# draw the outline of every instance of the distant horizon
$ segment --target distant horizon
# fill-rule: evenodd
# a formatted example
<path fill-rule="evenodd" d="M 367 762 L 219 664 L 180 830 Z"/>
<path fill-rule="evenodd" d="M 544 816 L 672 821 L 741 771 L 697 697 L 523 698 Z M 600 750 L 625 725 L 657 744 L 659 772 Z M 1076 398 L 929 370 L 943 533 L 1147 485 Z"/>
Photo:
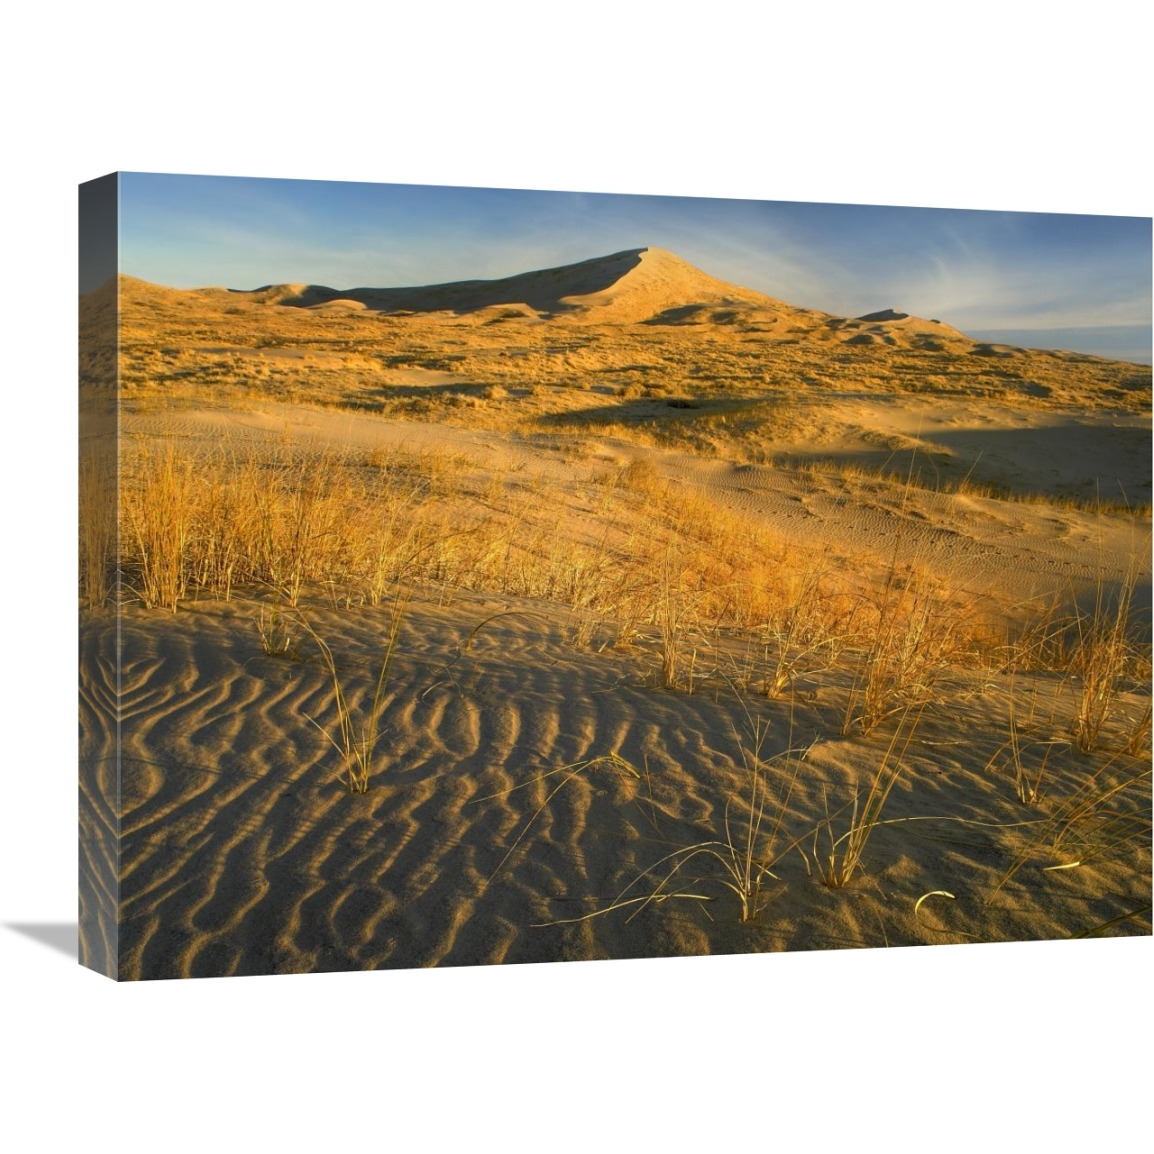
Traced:
<path fill-rule="evenodd" d="M 1076 327 L 1048 329 L 991 329 L 970 331 L 965 334 L 977 340 L 1025 348 L 1073 352 L 1149 366 L 1154 362 L 1152 327 L 1148 326 L 1092 326 L 1082 329 Z"/>
<path fill-rule="evenodd" d="M 473 188 L 134 173 L 121 173 L 120 271 L 174 289 L 218 286 L 247 290 L 270 284 L 308 283 L 335 287 L 402 287 L 497 279 L 648 247 L 666 248 L 710 276 L 773 296 L 794 306 L 851 318 L 888 308 L 943 321 L 979 340 L 1072 351 L 1148 364 L 1153 360 L 1151 218 Z"/>

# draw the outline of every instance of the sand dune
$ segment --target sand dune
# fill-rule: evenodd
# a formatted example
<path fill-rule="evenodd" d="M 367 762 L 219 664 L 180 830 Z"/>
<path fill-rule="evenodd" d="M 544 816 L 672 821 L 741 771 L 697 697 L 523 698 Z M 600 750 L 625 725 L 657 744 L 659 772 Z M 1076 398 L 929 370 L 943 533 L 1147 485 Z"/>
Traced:
<path fill-rule="evenodd" d="M 318 285 L 270 285 L 247 294 L 257 302 L 313 308 L 338 304 L 396 312 L 452 312 L 465 315 L 506 305 L 523 310 L 521 316 L 564 317 L 595 323 L 629 323 L 653 317 L 664 309 L 687 304 L 781 306 L 770 297 L 724 283 L 698 270 L 671 253 L 657 248 L 630 250 L 566 266 L 536 271 L 492 281 L 479 280 L 410 288 L 357 288 L 341 291 Z"/>

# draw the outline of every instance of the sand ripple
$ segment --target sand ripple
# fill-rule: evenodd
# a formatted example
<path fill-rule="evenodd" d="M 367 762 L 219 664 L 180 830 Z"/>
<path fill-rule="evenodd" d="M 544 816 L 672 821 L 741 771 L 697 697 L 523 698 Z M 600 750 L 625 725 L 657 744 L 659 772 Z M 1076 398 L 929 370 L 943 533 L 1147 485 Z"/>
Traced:
<path fill-rule="evenodd" d="M 826 806 L 836 816 L 884 750 L 885 740 L 833 740 L 837 720 L 820 701 L 777 703 L 739 698 L 722 685 L 691 696 L 652 689 L 643 655 L 585 653 L 562 647 L 541 606 L 513 602 L 466 645 L 473 627 L 493 614 L 495 602 L 464 598 L 447 607 L 418 599 L 407 617 L 389 689 L 377 771 L 365 796 L 346 793 L 339 756 L 308 717 L 327 727 L 335 722 L 332 686 L 320 663 L 276 660 L 261 653 L 251 603 L 205 604 L 174 615 L 130 612 L 123 625 L 123 758 L 120 974 L 127 979 L 650 956 L 1062 935 L 1126 911 L 1128 873 L 1073 871 L 1042 894 L 1037 871 L 1008 887 L 1003 903 L 987 909 L 981 898 L 1021 841 L 1020 831 L 994 827 L 1023 817 L 1008 785 L 978 771 L 982 750 L 919 746 L 889 807 L 893 815 L 943 815 L 943 821 L 880 828 L 869 854 L 871 872 L 864 884 L 835 892 L 812 877 L 812 836 L 781 859 L 773 899 L 758 922 L 744 926 L 708 858 L 683 873 L 683 885 L 711 902 L 673 901 L 568 924 L 556 924 L 600 908 L 672 849 L 724 836 L 726 817 L 740 831 L 749 710 L 770 726 L 765 756 L 812 743 L 786 808 L 781 845 L 818 826 Z M 309 615 L 338 655 L 354 705 L 370 693 L 388 612 L 315 610 Z M 94 752 L 84 820 L 113 829 L 112 783 Z M 82 696 L 93 751 L 110 738 L 100 727 L 113 688 L 97 679 Z M 948 909 L 914 919 L 916 897 L 938 887 L 958 895 Z M 638 768 L 640 779 L 604 763 L 568 776 L 550 771 L 612 754 Z M 995 825 L 959 831 L 959 815 L 979 816 Z"/>

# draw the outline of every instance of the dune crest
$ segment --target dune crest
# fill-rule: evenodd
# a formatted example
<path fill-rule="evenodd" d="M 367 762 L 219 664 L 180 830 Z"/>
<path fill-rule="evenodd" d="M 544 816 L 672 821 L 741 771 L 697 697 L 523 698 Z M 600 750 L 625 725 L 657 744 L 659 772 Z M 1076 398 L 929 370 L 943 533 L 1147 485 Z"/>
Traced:
<path fill-rule="evenodd" d="M 309 308 L 335 302 L 354 303 L 376 311 L 410 313 L 449 312 L 461 315 L 506 306 L 542 319 L 564 317 L 598 323 L 633 323 L 654 317 L 664 310 L 689 304 L 754 308 L 789 307 L 763 294 L 729 284 L 706 274 L 667 250 L 649 247 L 623 251 L 569 265 L 537 270 L 494 280 L 471 280 L 424 286 L 389 288 L 362 287 L 340 290 L 321 285 L 293 284 L 269 285 L 241 295 L 262 303 Z"/>

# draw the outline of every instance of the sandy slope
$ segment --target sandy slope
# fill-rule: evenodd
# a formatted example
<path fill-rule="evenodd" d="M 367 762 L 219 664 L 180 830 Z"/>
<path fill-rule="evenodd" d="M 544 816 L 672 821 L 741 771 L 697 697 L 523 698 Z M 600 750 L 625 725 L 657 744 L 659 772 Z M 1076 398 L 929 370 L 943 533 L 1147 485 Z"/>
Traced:
<path fill-rule="evenodd" d="M 961 677 L 951 705 L 924 715 L 884 817 L 917 819 L 878 828 L 866 851 L 866 870 L 845 889 L 829 889 L 813 876 L 830 838 L 846 830 L 854 788 L 866 786 L 891 738 L 849 739 L 836 735 L 844 687 L 833 681 L 815 697 L 774 703 L 724 686 L 690 696 L 653 689 L 645 647 L 631 655 L 581 653 L 561 644 L 562 621 L 548 605 L 457 596 L 449 605 L 419 593 L 408 613 L 390 686 L 377 774 L 367 795 L 350 796 L 341 785 L 341 759 L 307 717 L 334 724 L 332 686 L 318 662 L 270 659 L 261 652 L 252 602 L 194 604 L 176 616 L 129 612 L 123 624 L 124 716 L 121 976 L 143 978 L 639 956 L 1063 937 L 1128 913 L 1142 903 L 1133 866 L 1102 862 L 1046 873 L 1060 858 L 1038 849 L 992 904 L 994 888 L 1045 813 L 1016 803 L 1011 778 L 985 766 L 1005 737 L 1005 688 Z M 773 794 L 760 832 L 769 833 L 791 779 L 777 844 L 776 880 L 767 877 L 762 917 L 745 925 L 717 862 L 703 855 L 686 865 L 675 888 L 710 900 L 675 899 L 571 924 L 550 924 L 603 908 L 655 863 L 680 847 L 727 837 L 741 844 L 748 819 L 748 761 L 761 725 Z M 354 703 L 369 693 L 388 611 L 338 612 L 313 606 L 308 617 L 336 651 Z M 642 773 L 639 779 L 606 763 L 565 779 L 548 771 L 616 753 Z M 1087 770 L 1077 765 L 1054 774 L 1052 793 L 1061 797 Z M 1051 707 L 1052 684 L 1019 685 L 1024 700 L 1037 688 L 1039 716 Z M 1122 922 L 1120 932 L 1149 932 L 1148 918 Z M 668 870 L 659 870 L 627 894 L 645 894 Z M 915 917 L 914 903 L 933 889 L 955 896 L 929 898 Z M 790 765 L 781 755 L 789 746 L 806 751 Z M 83 701 L 106 691 L 90 679 Z"/>

